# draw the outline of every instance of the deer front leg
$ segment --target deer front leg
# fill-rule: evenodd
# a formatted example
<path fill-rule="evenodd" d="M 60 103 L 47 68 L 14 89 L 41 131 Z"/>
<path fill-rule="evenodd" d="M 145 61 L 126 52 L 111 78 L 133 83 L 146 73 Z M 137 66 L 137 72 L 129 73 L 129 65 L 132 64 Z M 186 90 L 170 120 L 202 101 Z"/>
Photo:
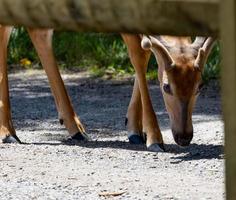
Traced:
<path fill-rule="evenodd" d="M 9 95 L 8 81 L 7 66 L 7 47 L 12 27 L 0 26 L 0 133 L 1 139 L 3 143 L 14 143 L 18 142 L 21 143 L 17 136 L 16 135 L 15 129 L 14 129 L 11 117 L 11 113 Z"/>
<path fill-rule="evenodd" d="M 146 143 L 148 150 L 152 151 L 159 152 L 164 150 L 163 141 L 162 137 L 153 107 L 151 101 L 148 89 L 146 78 L 146 68 L 150 56 L 150 52 L 146 51 L 144 51 L 141 47 L 141 40 L 138 35 L 134 35 L 124 34 L 126 35 L 122 35 L 124 40 L 127 45 L 131 62 L 134 67 L 136 72 L 136 76 L 141 96 L 142 108 L 142 117 L 143 127 L 146 132 L 147 136 L 147 140 Z M 138 102 L 138 94 L 136 98 L 137 98 L 136 102 Z"/>
<path fill-rule="evenodd" d="M 128 107 L 126 123 L 128 131 L 128 138 L 130 143 L 133 144 L 142 144 L 146 143 L 146 137 L 143 133 L 142 114 L 143 114 L 142 109 L 141 95 L 140 94 L 138 80 L 136 76 L 135 79 L 132 96 Z M 149 52 L 145 52 L 144 57 L 143 55 L 140 63 L 139 61 L 139 66 L 140 64 L 142 69 L 146 72 L 147 68 L 147 65 L 150 57 L 150 53 Z M 131 48 L 132 44 L 128 41 L 129 35 L 123 34 L 122 35 L 122 36 L 128 47 L 128 50 L 131 51 Z M 133 61 L 133 59 L 131 59 L 132 64 L 135 65 L 135 57 Z"/>
<path fill-rule="evenodd" d="M 52 40 L 53 30 L 39 29 L 28 29 L 29 34 L 33 43 L 35 47 L 42 64 L 46 72 L 56 104 L 59 115 L 60 120 L 65 126 L 70 134 L 72 139 L 79 140 L 87 140 L 88 138 L 86 134 L 83 126 L 78 117 L 74 111 L 70 100 L 65 87 L 59 71 L 57 63 L 53 53 L 52 44 Z"/>

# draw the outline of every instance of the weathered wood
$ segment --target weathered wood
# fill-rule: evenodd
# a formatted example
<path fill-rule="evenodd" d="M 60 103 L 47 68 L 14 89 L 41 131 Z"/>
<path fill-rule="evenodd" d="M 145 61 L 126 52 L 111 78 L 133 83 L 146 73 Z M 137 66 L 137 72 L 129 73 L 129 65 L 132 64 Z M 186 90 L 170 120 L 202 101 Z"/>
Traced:
<path fill-rule="evenodd" d="M 121 32 L 151 33 L 179 35 L 196 35 L 217 34 L 219 30 L 218 20 L 219 8 L 218 4 L 219 0 L 0 0 L 0 24 L 13 24 L 24 25 L 30 27 L 50 27 L 58 29 L 65 29 L 81 31 Z"/>
<path fill-rule="evenodd" d="M 225 138 L 226 168 L 226 180 L 227 200 L 234 200 L 236 197 L 236 143 L 235 145 L 236 139 L 236 17 L 236 5 L 235 0 L 223 0 L 221 7 L 221 31 L 223 52 L 222 57 L 223 57 L 222 76 L 222 91 L 223 107 L 225 126 Z"/>

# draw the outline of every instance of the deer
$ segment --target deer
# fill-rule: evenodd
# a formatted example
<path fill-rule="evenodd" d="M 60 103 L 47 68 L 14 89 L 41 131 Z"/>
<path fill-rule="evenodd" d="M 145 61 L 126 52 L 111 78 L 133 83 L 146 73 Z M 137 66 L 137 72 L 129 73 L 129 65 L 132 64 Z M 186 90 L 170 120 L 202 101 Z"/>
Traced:
<path fill-rule="evenodd" d="M 88 136 L 85 131 L 84 127 L 81 122 L 74 110 L 59 71 L 59 69 L 55 57 L 53 53 L 52 45 L 52 41 L 53 29 L 38 29 L 28 28 L 27 30 L 35 48 L 43 66 L 48 78 L 52 93 L 53 94 L 58 112 L 59 120 L 61 124 L 64 124 L 71 137 L 67 139 L 82 140 L 88 140 Z M 7 47 L 9 40 L 10 35 L 13 27 L 7 26 L 0 26 L 0 135 L 2 139 L 2 143 L 21 143 L 21 141 L 16 134 L 13 124 L 11 116 L 11 112 L 9 96 L 8 76 L 7 71 Z"/>
<path fill-rule="evenodd" d="M 197 37 L 195 41 L 191 44 L 191 39 L 187 37 L 175 37 L 149 36 L 137 34 L 128 34 L 122 33 L 121 35 L 127 47 L 131 62 L 135 70 L 135 78 L 133 90 L 127 113 L 127 125 L 129 142 L 133 144 L 146 144 L 148 151 L 161 152 L 165 150 L 162 136 L 151 101 L 146 78 L 146 72 L 148 63 L 151 53 L 155 55 L 159 67 L 158 74 L 160 84 L 168 114 L 169 114 L 173 136 L 176 143 L 181 146 L 185 146 L 189 145 L 192 139 L 193 135 L 192 121 L 191 117 L 193 108 L 201 86 L 201 73 L 206 62 L 208 56 L 216 40 L 212 38 Z M 58 113 L 60 123 L 64 124 L 70 136 L 68 140 L 85 141 L 89 140 L 83 125 L 74 110 L 59 71 L 52 47 L 52 43 L 53 29 L 44 29 L 26 28 L 37 52 L 48 78 L 52 93 L 54 97 Z M 7 68 L 7 47 L 12 28 L 8 26 L 1 26 L 0 29 L 0 134 L 3 143 L 22 143 L 17 135 L 12 122 L 9 95 Z"/>
<path fill-rule="evenodd" d="M 131 143 L 139 144 L 140 143 L 146 143 L 147 149 L 156 152 L 161 152 L 165 151 L 163 139 L 152 104 L 145 75 L 146 74 L 147 66 L 151 53 L 153 53 L 158 64 L 158 77 L 164 101 L 169 117 L 172 134 L 176 143 L 181 146 L 188 146 L 193 138 L 192 112 L 197 98 L 201 90 L 202 84 L 202 73 L 208 57 L 217 39 L 213 37 L 196 37 L 195 41 L 191 43 L 191 37 L 158 36 L 156 35 L 136 35 L 124 34 L 123 38 L 127 46 L 131 62 L 135 68 L 136 76 L 132 95 L 127 114 L 128 137 Z"/>

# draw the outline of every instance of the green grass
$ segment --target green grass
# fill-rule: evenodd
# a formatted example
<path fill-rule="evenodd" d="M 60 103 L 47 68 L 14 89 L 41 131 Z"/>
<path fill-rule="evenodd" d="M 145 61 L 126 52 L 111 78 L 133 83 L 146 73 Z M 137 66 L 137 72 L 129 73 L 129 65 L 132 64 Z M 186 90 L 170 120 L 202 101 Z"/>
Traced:
<path fill-rule="evenodd" d="M 220 68 L 221 62 L 220 51 L 220 47 L 218 42 L 213 49 L 208 59 L 208 61 L 204 69 L 203 74 L 203 80 L 206 84 L 209 80 L 215 79 L 219 79 L 220 77 Z"/>
<path fill-rule="evenodd" d="M 130 63 L 128 56 L 126 47 L 121 38 L 118 34 L 88 33 L 62 32 L 54 32 L 53 45 L 55 54 L 61 69 L 67 69 L 90 70 L 96 78 L 108 74 L 112 77 L 125 75 L 128 74 L 134 74 L 134 70 Z M 24 28 L 19 28 L 14 30 L 11 36 L 9 47 L 10 50 L 8 60 L 9 64 L 19 64 L 22 59 L 26 58 L 32 62 L 32 66 L 39 65 L 39 60 L 27 33 Z M 218 79 L 220 75 L 220 49 L 218 43 L 209 57 L 208 62 L 203 73 L 203 80 L 207 82 L 212 79 Z M 154 56 L 152 56 L 149 63 L 147 78 L 150 79 L 157 79 L 157 65 Z"/>

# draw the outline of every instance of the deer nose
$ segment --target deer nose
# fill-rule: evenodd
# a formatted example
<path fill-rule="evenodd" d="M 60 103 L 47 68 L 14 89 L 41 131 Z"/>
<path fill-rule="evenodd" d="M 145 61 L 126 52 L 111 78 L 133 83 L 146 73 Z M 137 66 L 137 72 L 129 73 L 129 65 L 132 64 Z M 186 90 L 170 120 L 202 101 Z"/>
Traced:
<path fill-rule="evenodd" d="M 177 144 L 181 146 L 188 146 L 190 143 L 193 137 L 193 132 L 183 133 L 175 133 L 173 132 L 174 139 Z"/>

